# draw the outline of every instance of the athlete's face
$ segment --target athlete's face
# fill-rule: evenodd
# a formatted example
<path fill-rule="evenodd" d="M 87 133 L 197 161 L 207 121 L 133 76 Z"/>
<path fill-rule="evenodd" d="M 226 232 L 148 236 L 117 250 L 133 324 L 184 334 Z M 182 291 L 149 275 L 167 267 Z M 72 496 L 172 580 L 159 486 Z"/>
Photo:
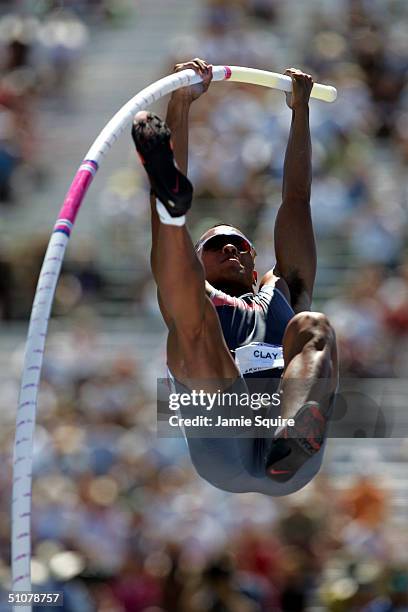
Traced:
<path fill-rule="evenodd" d="M 204 267 L 207 281 L 217 288 L 227 287 L 232 288 L 236 287 L 238 293 L 251 291 L 256 277 L 253 249 L 239 231 L 229 226 L 217 226 L 204 234 L 201 240 L 206 241 L 198 252 Z"/>

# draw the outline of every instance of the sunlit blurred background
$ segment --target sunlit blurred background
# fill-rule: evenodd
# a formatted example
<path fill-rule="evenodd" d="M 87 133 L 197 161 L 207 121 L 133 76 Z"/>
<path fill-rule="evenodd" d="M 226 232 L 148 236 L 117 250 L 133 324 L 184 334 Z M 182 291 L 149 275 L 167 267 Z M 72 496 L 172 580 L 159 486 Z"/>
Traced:
<path fill-rule="evenodd" d="M 182 441 L 155 438 L 155 380 L 165 372 L 164 332 L 149 268 L 149 223 L 146 181 L 128 138 L 123 137 L 102 167 L 79 215 L 56 294 L 39 400 L 34 462 L 32 579 L 38 589 L 64 590 L 67 612 L 301 612 L 399 612 L 408 610 L 408 444 L 406 440 L 331 440 L 321 474 L 301 492 L 285 498 L 225 494 L 204 482 L 193 471 Z M 11 457 L 18 392 L 27 323 L 45 247 L 70 180 L 96 135 L 118 108 L 144 86 L 171 71 L 174 63 L 198 56 L 216 64 L 233 64 L 282 72 L 287 66 L 299 67 L 340 90 L 334 105 L 311 103 L 314 178 L 312 203 L 320 263 L 314 308 L 328 314 L 337 331 L 343 377 L 406 377 L 408 370 L 408 2 L 400 0 L 0 0 L 0 426 L 0 589 L 9 590 Z M 291 116 L 281 93 L 243 85 L 217 84 L 192 108 L 189 171 L 197 193 L 190 220 L 193 237 L 219 219 L 240 226 L 254 240 L 261 274 L 273 265 L 273 224 L 280 198 L 283 158 Z M 165 102 L 155 109 L 163 114 Z"/>

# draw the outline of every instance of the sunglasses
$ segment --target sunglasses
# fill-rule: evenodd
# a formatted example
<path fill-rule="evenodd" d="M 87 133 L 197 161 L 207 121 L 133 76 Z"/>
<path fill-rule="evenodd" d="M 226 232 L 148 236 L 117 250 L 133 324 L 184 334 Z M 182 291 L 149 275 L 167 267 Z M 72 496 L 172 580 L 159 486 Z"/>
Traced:
<path fill-rule="evenodd" d="M 245 238 L 238 235 L 225 235 L 221 234 L 214 236 L 205 242 L 202 247 L 203 251 L 210 251 L 214 252 L 220 250 L 222 250 L 225 245 L 230 244 L 236 247 L 239 253 L 243 254 L 248 252 L 253 253 L 253 248 L 251 244 Z"/>

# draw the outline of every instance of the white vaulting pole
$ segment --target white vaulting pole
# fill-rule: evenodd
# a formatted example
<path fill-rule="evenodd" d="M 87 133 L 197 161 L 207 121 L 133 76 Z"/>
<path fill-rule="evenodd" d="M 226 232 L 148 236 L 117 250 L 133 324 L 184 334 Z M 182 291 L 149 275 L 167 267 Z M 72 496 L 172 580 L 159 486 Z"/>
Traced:
<path fill-rule="evenodd" d="M 52 233 L 40 274 L 30 318 L 17 415 L 13 462 L 12 505 L 12 583 L 11 588 L 12 592 L 31 591 L 31 500 L 33 445 L 38 394 L 47 330 L 55 291 L 68 241 L 82 202 L 103 158 L 124 130 L 128 128 L 135 113 L 148 107 L 154 102 L 176 89 L 200 82 L 201 78 L 190 68 L 163 78 L 145 88 L 122 107 L 108 123 L 94 142 L 77 172 L 65 199 Z M 241 82 L 269 87 L 289 92 L 292 87 L 291 78 L 280 74 L 243 67 L 227 66 L 213 66 L 213 81 L 224 81 Z M 310 96 L 330 103 L 336 99 L 337 93 L 334 87 L 315 84 Z M 29 612 L 32 608 L 28 605 L 13 607 L 16 612 Z"/>
<path fill-rule="evenodd" d="M 291 77 L 277 73 L 261 70 L 249 68 L 233 66 L 227 67 L 223 69 L 231 72 L 232 75 L 225 77 L 233 82 L 240 82 L 263 86 L 287 92 L 292 92 L 292 81 Z M 337 91 L 334 87 L 315 83 L 312 88 L 311 97 L 317 99 L 327 102 L 334 102 L 337 97 Z"/>

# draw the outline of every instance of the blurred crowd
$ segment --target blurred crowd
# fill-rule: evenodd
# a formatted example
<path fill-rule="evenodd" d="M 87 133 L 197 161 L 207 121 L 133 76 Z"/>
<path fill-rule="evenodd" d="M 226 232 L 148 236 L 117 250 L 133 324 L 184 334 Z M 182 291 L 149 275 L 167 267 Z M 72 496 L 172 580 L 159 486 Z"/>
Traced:
<path fill-rule="evenodd" d="M 128 4 L 127 0 L 40 0 L 34 3 L 30 0 L 0 0 L 0 10 L 2 13 L 7 12 L 17 12 L 24 15 L 32 15 L 40 17 L 48 16 L 51 14 L 69 12 L 78 16 L 88 23 L 98 23 L 108 20 L 108 21 L 126 11 Z"/>
<path fill-rule="evenodd" d="M 58 104 L 62 111 L 70 92 L 70 88 L 78 72 L 87 42 L 92 32 L 106 22 L 115 22 L 125 15 L 129 4 L 126 0 L 64 0 L 0 2 L 0 205 L 11 205 L 16 199 L 16 185 L 22 180 L 31 182 L 33 189 L 41 189 L 48 172 L 41 160 L 42 153 L 40 128 L 38 124 L 44 104 Z"/>
<path fill-rule="evenodd" d="M 147 361 L 132 335 L 125 351 L 105 347 L 95 323 L 101 302 L 113 299 L 118 287 L 106 272 L 120 266 L 129 270 L 120 298 L 149 322 L 160 319 L 148 265 L 148 226 L 147 185 L 135 162 L 128 170 L 110 177 L 99 206 L 105 234 L 98 245 L 83 244 L 67 260 L 56 298 L 56 314 L 73 315 L 86 304 L 86 320 L 69 334 L 57 333 L 50 338 L 40 399 L 34 468 L 33 579 L 36 585 L 64 589 L 67 612 L 302 612 L 408 612 L 408 568 L 406 531 L 400 531 L 392 516 L 393 493 L 380 477 L 381 444 L 376 445 L 377 468 L 369 474 L 331 478 L 330 467 L 303 491 L 287 498 L 273 499 L 253 494 L 229 496 L 207 485 L 193 473 L 181 440 L 156 440 L 153 382 L 164 361 L 163 347 L 150 346 Z M 343 376 L 382 377 L 405 376 L 408 370 L 408 115 L 407 110 L 408 4 L 402 0 L 272 0 L 208 0 L 203 5 L 202 31 L 175 40 L 173 60 L 162 71 L 168 74 L 174 63 L 198 56 L 213 63 L 248 66 L 282 72 L 290 64 L 310 72 L 318 82 L 336 85 L 340 98 L 333 105 L 311 102 L 314 180 L 311 198 L 319 250 L 319 272 L 315 305 L 331 318 L 337 333 Z M 217 84 L 192 108 L 189 171 L 197 194 L 190 221 L 195 238 L 209 225 L 220 220 L 240 226 L 256 243 L 260 273 L 273 265 L 273 224 L 280 201 L 283 161 L 291 116 L 280 93 L 243 85 Z M 21 1 L 22 14 L 0 20 L 3 65 L 0 83 L 0 201 L 12 201 L 13 175 L 22 164 L 36 168 L 39 138 L 33 121 L 41 95 L 63 96 L 67 83 L 76 78 L 72 68 L 96 19 L 118 8 L 120 2 L 63 2 L 70 13 L 55 12 L 56 2 L 36 3 L 44 12 L 27 18 Z M 0 244 L 0 318 L 7 322 L 27 319 L 46 242 L 38 239 L 8 248 Z M 12 357 L 13 374 L 2 373 L 0 452 L 7 470 L 0 471 L 0 584 L 5 588 L 9 575 L 10 450 L 21 353 Z M 394 448 L 394 461 L 406 462 L 408 449 L 403 441 Z M 0 2 L 5 10 L 16 3 Z"/>
<path fill-rule="evenodd" d="M 155 439 L 155 403 L 151 400 L 150 379 L 156 377 L 162 355 L 158 349 L 150 345 L 148 365 L 130 337 L 114 347 L 88 313 L 67 332 L 57 328 L 49 340 L 39 401 L 34 458 L 32 579 L 36 588 L 64 591 L 66 612 L 292 612 L 323 610 L 335 612 L 400 612 L 408 610 L 408 536 L 391 514 L 392 492 L 381 468 L 380 450 L 360 458 L 366 467 L 352 476 L 346 471 L 334 481 L 330 473 L 320 476 L 300 492 L 285 498 L 271 498 L 255 494 L 229 495 L 201 481 L 193 471 L 182 439 Z M 0 585 L 5 591 L 9 574 L 11 447 L 14 414 L 6 407 L 17 402 L 18 378 L 23 346 L 8 356 L 14 376 L 7 378 L 3 373 L 0 412 L 0 451 L 2 459 L 0 513 Z M 408 447 L 403 444 L 393 450 L 394 462 L 406 459 Z"/>

